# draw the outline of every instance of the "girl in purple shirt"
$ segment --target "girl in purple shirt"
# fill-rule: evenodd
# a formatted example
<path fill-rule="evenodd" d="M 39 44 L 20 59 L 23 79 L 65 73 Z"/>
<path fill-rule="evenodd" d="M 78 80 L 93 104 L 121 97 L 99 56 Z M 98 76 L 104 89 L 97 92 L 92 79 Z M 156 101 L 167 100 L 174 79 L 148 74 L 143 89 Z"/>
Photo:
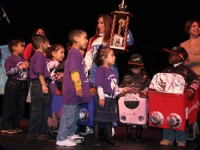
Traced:
<path fill-rule="evenodd" d="M 113 146 L 119 146 L 119 143 L 113 140 L 112 137 L 112 122 L 115 122 L 119 120 L 117 105 L 116 96 L 122 93 L 128 92 L 128 88 L 119 88 L 118 85 L 117 79 L 113 70 L 109 69 L 115 62 L 115 58 L 113 50 L 111 49 L 107 46 L 99 46 L 96 57 L 95 61 L 98 66 L 99 66 L 96 71 L 95 76 L 95 84 L 97 87 L 97 91 L 98 95 L 95 100 L 95 106 L 94 111 L 95 109 L 94 118 L 94 145 L 98 146 L 102 145 L 101 144 L 99 140 L 99 125 L 100 123 L 104 123 L 106 128 L 107 138 L 106 142 Z"/>

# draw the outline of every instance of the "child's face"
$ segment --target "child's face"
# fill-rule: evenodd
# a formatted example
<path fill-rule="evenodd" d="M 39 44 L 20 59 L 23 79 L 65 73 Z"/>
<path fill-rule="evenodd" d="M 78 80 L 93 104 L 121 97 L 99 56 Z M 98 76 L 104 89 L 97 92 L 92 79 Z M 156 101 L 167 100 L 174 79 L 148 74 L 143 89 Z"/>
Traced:
<path fill-rule="evenodd" d="M 43 52 L 47 52 L 50 46 L 49 43 L 49 41 L 45 41 L 47 42 L 42 42 L 41 44 Z"/>
<path fill-rule="evenodd" d="M 107 66 L 111 66 L 115 64 L 115 59 L 116 59 L 114 55 L 114 53 L 112 49 L 110 49 L 107 56 L 104 60 L 104 64 L 109 65 Z"/>
<path fill-rule="evenodd" d="M 58 47 L 58 50 L 57 51 L 53 51 L 52 53 L 54 61 L 55 60 L 61 62 L 64 58 L 65 55 L 64 54 L 65 51 L 63 47 Z"/>
<path fill-rule="evenodd" d="M 13 52 L 14 52 L 19 55 L 22 55 L 24 52 L 25 47 L 24 46 L 23 42 L 20 42 L 16 45 L 18 46 L 13 46 Z"/>
<path fill-rule="evenodd" d="M 176 64 L 181 62 L 181 58 L 177 55 L 171 54 L 169 56 L 169 64 Z"/>
<path fill-rule="evenodd" d="M 131 68 L 132 73 L 135 74 L 140 74 L 141 72 L 142 67 L 140 66 L 132 65 Z"/>
<path fill-rule="evenodd" d="M 82 50 L 86 49 L 88 43 L 87 34 L 88 33 L 83 32 L 85 33 L 83 33 L 78 37 L 79 49 Z"/>

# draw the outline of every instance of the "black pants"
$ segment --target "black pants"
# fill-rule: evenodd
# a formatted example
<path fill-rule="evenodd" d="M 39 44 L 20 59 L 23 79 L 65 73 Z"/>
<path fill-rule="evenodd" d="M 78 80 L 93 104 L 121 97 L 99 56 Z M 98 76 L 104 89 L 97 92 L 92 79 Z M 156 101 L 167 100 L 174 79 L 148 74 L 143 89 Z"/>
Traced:
<path fill-rule="evenodd" d="M 20 127 L 20 121 L 22 118 L 24 114 L 26 97 L 27 95 L 27 81 L 21 81 L 12 79 L 8 79 L 5 86 L 5 90 L 3 103 L 2 114 L 1 129 L 16 129 Z"/>

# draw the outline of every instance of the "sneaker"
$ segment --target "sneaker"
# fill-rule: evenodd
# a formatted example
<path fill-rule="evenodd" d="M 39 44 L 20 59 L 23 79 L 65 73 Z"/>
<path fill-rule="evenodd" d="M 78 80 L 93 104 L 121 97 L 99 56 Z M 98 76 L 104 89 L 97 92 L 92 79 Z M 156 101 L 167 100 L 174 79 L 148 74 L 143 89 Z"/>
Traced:
<path fill-rule="evenodd" d="M 186 146 L 185 142 L 177 142 L 177 146 L 180 147 L 185 147 Z"/>
<path fill-rule="evenodd" d="M 93 128 L 92 128 L 88 126 L 86 126 L 86 131 L 84 132 L 80 132 L 81 135 L 86 136 L 94 133 Z"/>
<path fill-rule="evenodd" d="M 17 132 L 17 131 L 12 129 L 9 129 L 5 130 L 1 130 L 1 133 L 14 134 L 18 133 Z"/>
<path fill-rule="evenodd" d="M 72 141 L 77 143 L 78 144 L 83 142 L 84 140 L 84 138 L 79 136 L 80 135 L 75 135 L 77 134 L 69 136 L 68 136 L 67 140 L 68 139 Z"/>
<path fill-rule="evenodd" d="M 160 145 L 169 146 L 173 145 L 173 142 L 170 141 L 166 139 L 164 139 L 160 141 Z"/>
<path fill-rule="evenodd" d="M 24 131 L 22 129 L 18 128 L 14 130 L 18 133 L 22 133 Z"/>
<path fill-rule="evenodd" d="M 58 141 L 57 140 L 56 145 L 63 146 L 70 146 L 68 147 L 72 146 L 70 147 L 75 146 L 77 145 L 76 142 L 74 142 L 68 139 L 67 139 L 63 141 Z"/>

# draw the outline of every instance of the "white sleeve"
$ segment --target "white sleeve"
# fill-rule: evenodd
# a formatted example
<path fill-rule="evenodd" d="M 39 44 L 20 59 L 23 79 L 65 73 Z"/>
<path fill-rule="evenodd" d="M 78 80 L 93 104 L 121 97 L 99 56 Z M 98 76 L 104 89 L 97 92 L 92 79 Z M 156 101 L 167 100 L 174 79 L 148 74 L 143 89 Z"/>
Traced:
<path fill-rule="evenodd" d="M 84 58 L 87 71 L 87 73 L 90 69 L 92 65 L 93 61 L 93 59 L 91 51 L 87 51 L 85 57 Z"/>
<path fill-rule="evenodd" d="M 99 99 L 105 99 L 103 88 L 99 86 L 97 86 L 97 93 L 99 97 Z"/>
<path fill-rule="evenodd" d="M 115 91 L 117 92 L 114 93 L 114 96 L 118 96 L 118 95 L 123 93 L 124 88 L 117 88 L 119 89 Z"/>

